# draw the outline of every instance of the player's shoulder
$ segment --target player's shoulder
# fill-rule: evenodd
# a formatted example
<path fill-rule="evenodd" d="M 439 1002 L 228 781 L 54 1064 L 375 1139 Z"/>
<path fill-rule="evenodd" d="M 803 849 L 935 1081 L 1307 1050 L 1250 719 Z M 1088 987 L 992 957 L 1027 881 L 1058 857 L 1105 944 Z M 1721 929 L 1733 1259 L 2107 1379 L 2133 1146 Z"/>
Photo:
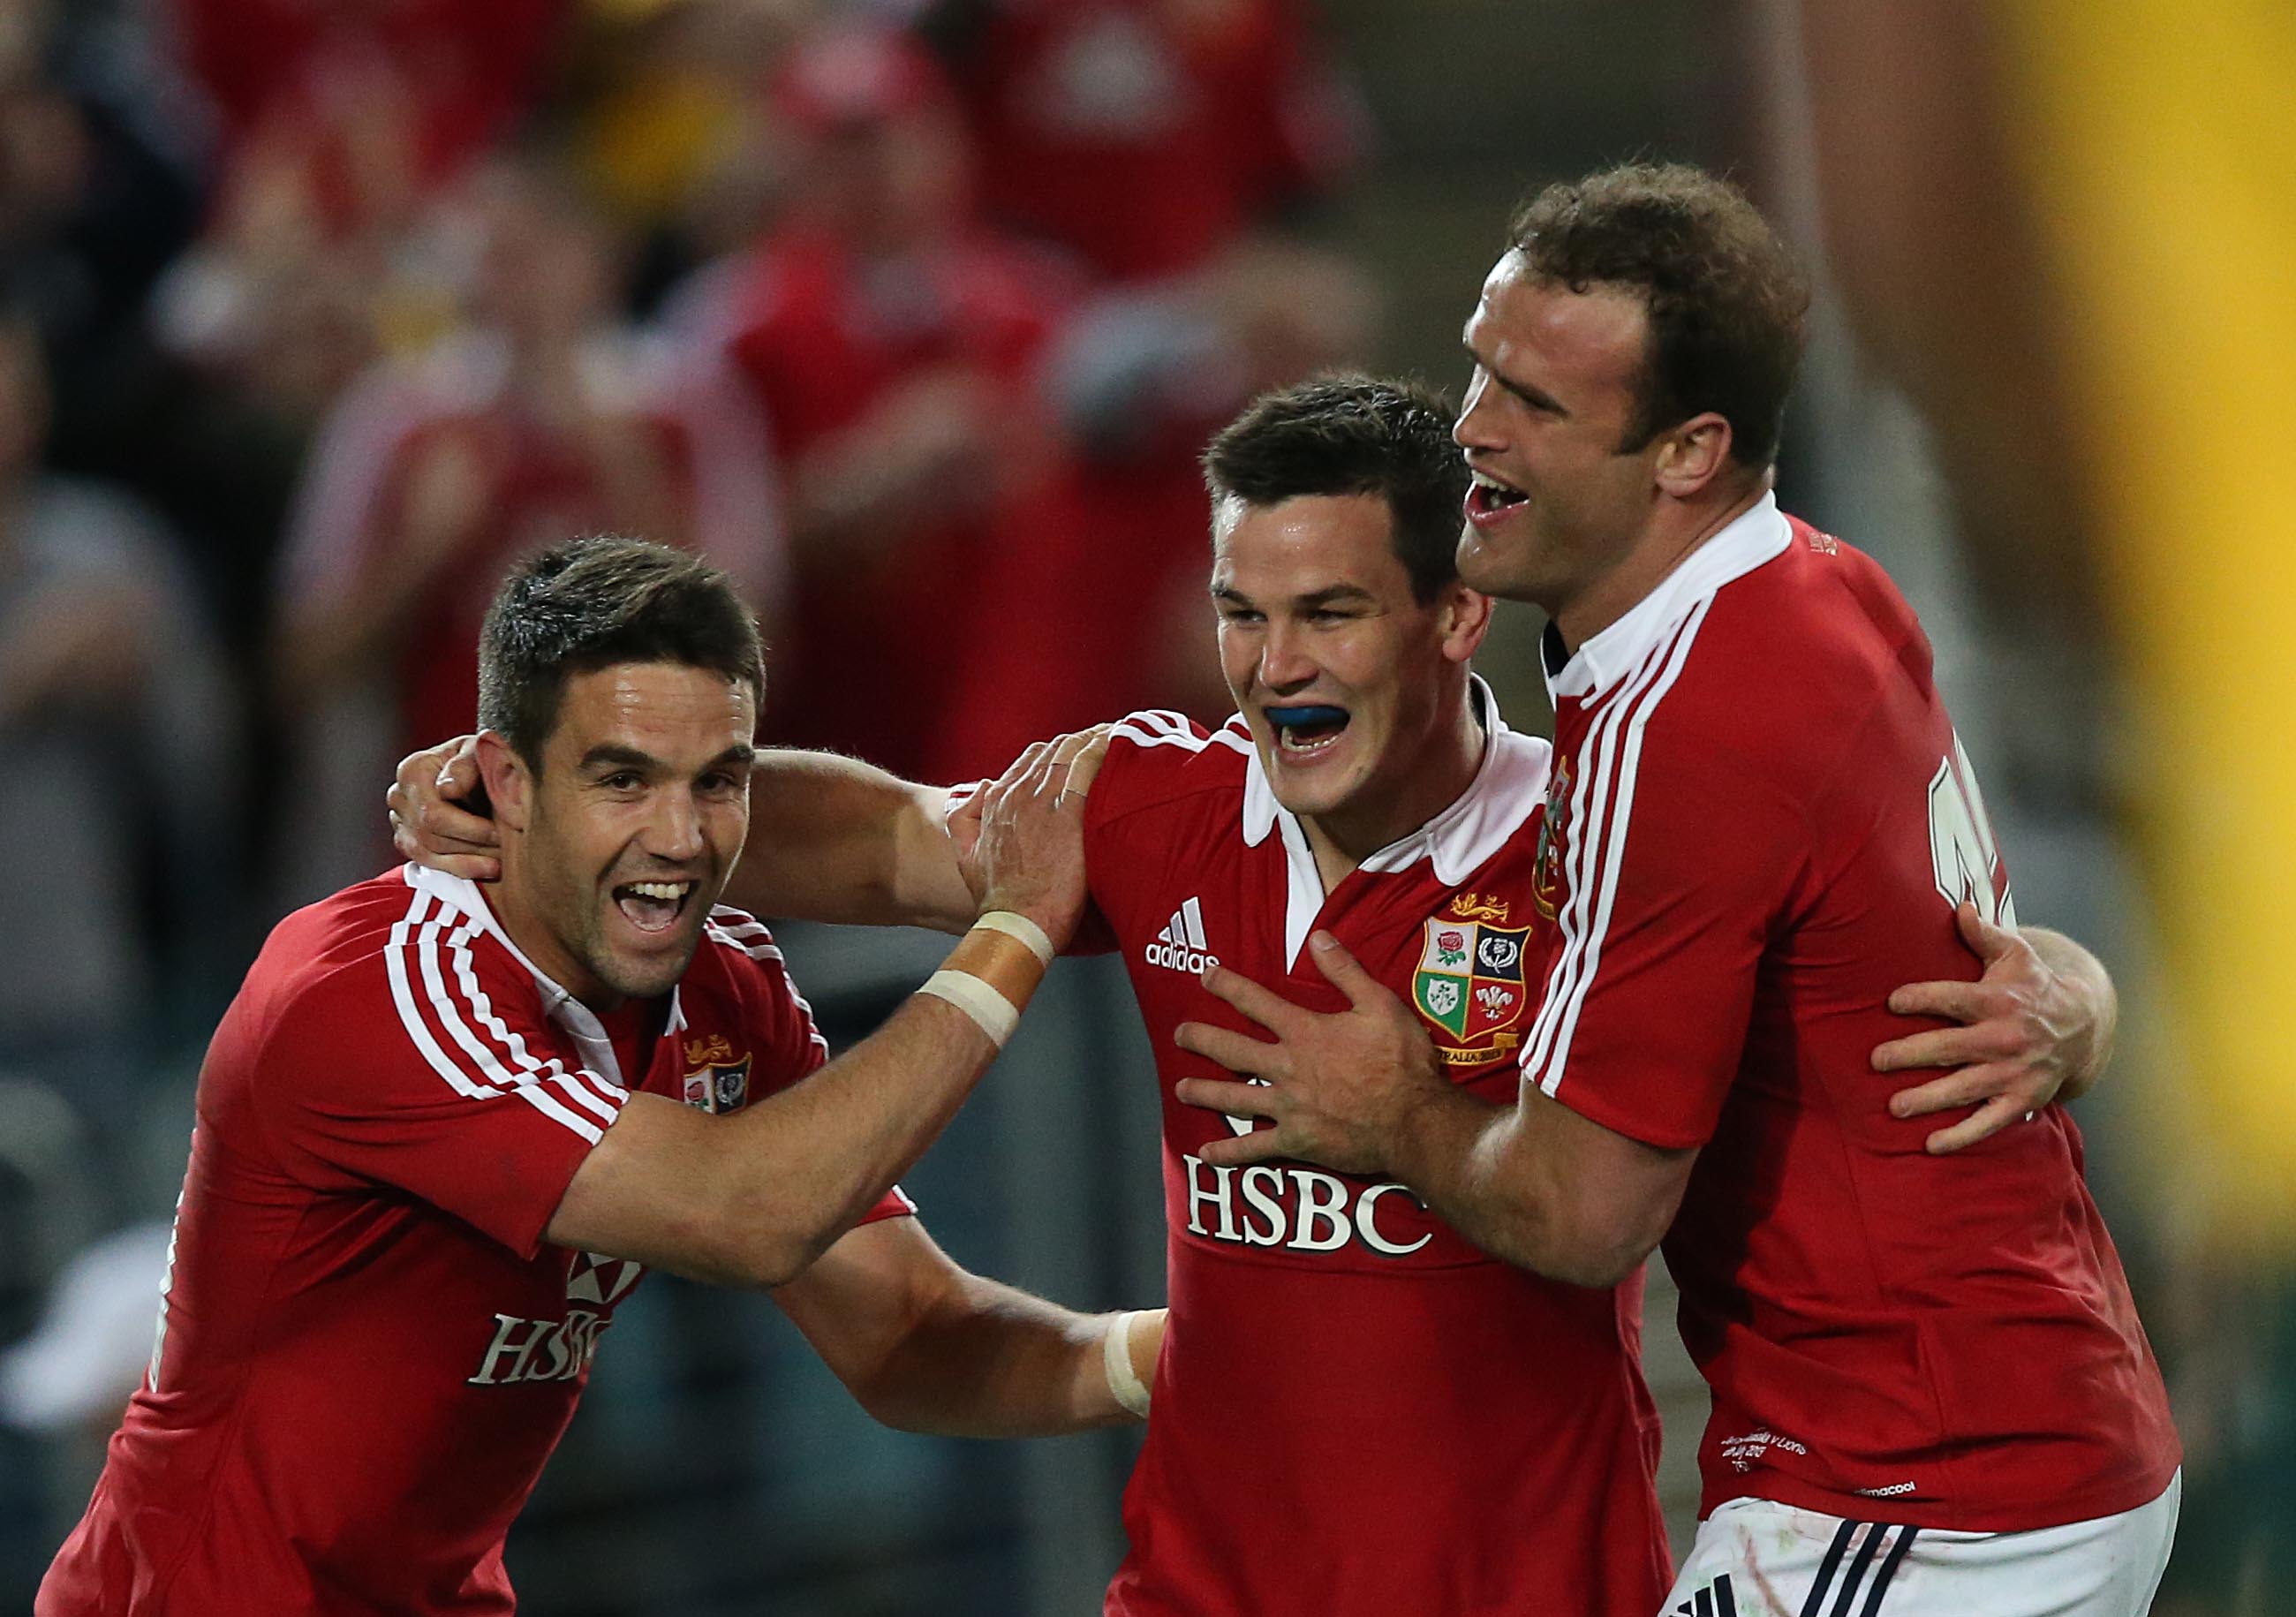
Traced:
<path fill-rule="evenodd" d="M 535 979 L 504 937 L 474 882 L 407 865 L 352 886 L 291 914 L 275 926 L 242 986 L 241 1004 L 271 1029 L 316 1036 L 351 1055 L 419 1048 L 474 1024 L 533 1029 L 544 1021 Z"/>
<path fill-rule="evenodd" d="M 1145 709 L 1128 715 L 1110 726 L 1108 751 L 1092 791 L 1095 820 L 1206 793 L 1239 792 L 1248 775 L 1255 747 L 1242 715 L 1232 716 L 1219 726 L 1210 727 L 1178 712 Z"/>
<path fill-rule="evenodd" d="M 723 981 L 736 984 L 763 982 L 777 986 L 790 978 L 786 959 L 767 924 L 748 912 L 728 904 L 714 905 L 704 923 L 702 943 L 684 981 L 689 983 Z"/>

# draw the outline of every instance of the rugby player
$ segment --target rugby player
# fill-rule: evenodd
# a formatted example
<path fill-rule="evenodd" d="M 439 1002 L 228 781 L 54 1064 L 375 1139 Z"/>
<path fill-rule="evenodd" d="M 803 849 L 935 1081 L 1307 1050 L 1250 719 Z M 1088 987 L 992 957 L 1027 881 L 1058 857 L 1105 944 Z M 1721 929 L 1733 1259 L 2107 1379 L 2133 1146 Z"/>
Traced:
<path fill-rule="evenodd" d="M 1222 1168 L 1299 1158 L 1406 1184 L 1475 1246 L 1537 1272 L 1592 1286 L 1617 1283 L 1663 1238 L 1685 1342 L 1712 1389 L 1700 1533 L 1664 1609 L 1860 1612 L 1867 1617 L 2131 1617 L 2148 1609 L 2174 1537 L 2180 1452 L 2162 1385 L 2111 1239 L 2084 1183 L 2081 1135 L 2062 1107 L 1999 1098 L 1969 1121 L 1988 1137 L 1955 1155 L 1882 1097 L 1867 1063 L 1891 983 L 1964 971 L 1963 932 L 2013 918 L 2007 873 L 1973 773 L 1932 681 L 1930 647 L 1905 600 L 1872 561 L 1776 507 L 1773 468 L 1808 296 L 1791 256 L 1742 194 L 1695 168 L 1631 165 L 1544 190 L 1523 207 L 1464 333 L 1473 377 L 1456 434 L 1474 472 L 1458 560 L 1468 584 L 1540 605 L 1558 733 L 1542 811 L 1528 817 L 1537 1013 L 1523 1027 L 1520 1087 L 1497 1104 L 1459 1085 L 1420 1016 L 1336 926 L 1310 950 L 1347 1005 L 1333 1010 L 1213 971 L 1211 988 L 1259 1026 L 1183 1028 L 1181 1045 L 1255 1080 L 1185 1083 L 1185 1099 L 1274 1124 L 1204 1150 Z"/>
<path fill-rule="evenodd" d="M 274 932 L 209 1047 L 153 1353 L 86 1511 L 41 1586 L 37 1617 L 245 1617 L 245 1613 L 508 1613 L 504 1537 L 572 1413 L 616 1310 L 649 1266 L 773 1293 L 828 1363 L 879 1417 L 913 1428 L 987 1435 L 1066 1432 L 1133 1417 L 1161 1321 L 1077 1315 L 963 1272 L 933 1245 L 895 1185 L 985 1071 L 1085 902 L 1078 821 L 1093 738 L 1034 749 L 982 797 L 977 919 L 941 970 L 869 1040 L 832 1062 L 765 927 L 717 901 L 749 832 L 748 781 L 763 671 L 756 628 L 725 577 L 684 553 L 634 540 L 587 539 L 547 549 L 507 581 L 486 619 L 477 765 L 501 823 L 501 879 L 488 887 L 408 866 L 290 915 Z"/>
<path fill-rule="evenodd" d="M 1311 929 L 1336 929 L 1416 1001 L 1443 1048 L 1445 1079 L 1489 1109 L 1513 1097 L 1530 985 L 1522 967 L 1540 921 L 1529 837 L 1546 778 L 1547 743 L 1510 729 L 1467 666 L 1488 624 L 1489 602 L 1456 577 L 1456 515 L 1468 487 L 1442 402 L 1420 390 L 1355 378 L 1312 384 L 1265 398 L 1218 438 L 1208 456 L 1221 659 L 1241 713 L 1209 733 L 1171 714 L 1138 713 L 1116 725 L 1086 812 L 1086 858 L 1098 941 L 1120 948 L 1162 1068 L 1172 1317 L 1147 1441 L 1125 1505 L 1132 1550 L 1108 1594 L 1109 1613 L 1310 1617 L 1534 1610 L 1649 1617 L 1672 1577 L 1651 1481 L 1659 1432 L 1637 1367 L 1639 1282 L 1589 1288 L 1546 1281 L 1478 1252 L 1390 1178 L 1269 1163 L 1241 1170 L 1210 1161 L 1247 1125 L 1176 1103 L 1174 1083 L 1214 1071 L 1170 1041 L 1180 1021 L 1224 1011 L 1198 977 L 1210 963 L 1267 973 L 1338 1003 L 1303 956 Z M 946 797 L 844 759 L 768 753 L 756 773 L 759 811 L 743 890 L 764 910 L 828 919 L 959 924 L 972 911 L 944 824 Z M 2080 951 L 2049 934 L 1995 934 L 1995 989 L 2020 1006 L 1910 1054 L 1950 1061 L 1997 1039 L 2005 1058 L 1977 1080 L 2042 1104 L 2110 1010 L 2111 987 Z M 392 793 L 405 850 L 486 875 L 494 829 L 453 806 L 472 778 L 451 746 L 406 759 Z M 2064 1030 L 2030 1038 L 2018 1019 L 2030 1014 Z"/>

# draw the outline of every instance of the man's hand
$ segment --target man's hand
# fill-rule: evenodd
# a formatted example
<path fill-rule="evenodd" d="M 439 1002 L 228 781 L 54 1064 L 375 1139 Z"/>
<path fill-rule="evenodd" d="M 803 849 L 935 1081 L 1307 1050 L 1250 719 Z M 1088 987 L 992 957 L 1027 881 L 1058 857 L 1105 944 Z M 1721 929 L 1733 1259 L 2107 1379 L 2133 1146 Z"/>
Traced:
<path fill-rule="evenodd" d="M 987 880 L 980 852 L 981 823 L 986 799 L 985 784 L 955 787 L 943 821 L 964 880 L 977 902 L 983 899 Z M 1067 776 L 1059 789 L 1062 799 L 1080 800 L 1086 797 L 1104 758 L 1111 726 L 1103 723 L 1054 743 L 1081 743 L 1070 757 Z"/>
<path fill-rule="evenodd" d="M 1068 942 L 1080 919 L 1086 898 L 1082 829 L 1083 803 L 1108 741 L 1104 726 L 1033 744 L 1000 777 L 980 792 L 979 830 L 970 858 L 968 882 L 981 896 L 981 910 L 1012 910 L 1037 923 L 1059 948 Z"/>
<path fill-rule="evenodd" d="M 466 735 L 402 759 L 387 797 L 394 843 L 401 856 L 416 863 L 475 881 L 494 881 L 501 874 L 498 827 L 491 818 L 467 807 L 480 785 L 474 737 Z"/>
<path fill-rule="evenodd" d="M 1203 975 L 1206 989 L 1276 1037 L 1272 1043 L 1197 1022 L 1184 1023 L 1175 1032 L 1177 1044 L 1254 1081 L 1182 1080 L 1175 1091 L 1184 1102 L 1237 1117 L 1267 1119 L 1276 1126 L 1204 1145 L 1198 1153 L 1205 1162 L 1225 1166 L 1295 1157 L 1352 1174 L 1387 1170 L 1387 1153 L 1414 1109 L 1453 1092 L 1430 1039 L 1404 1002 L 1370 975 L 1331 934 L 1318 931 L 1308 940 L 1318 968 L 1349 999 L 1349 1010 L 1331 1014 L 1308 1012 L 1232 971 L 1215 966 Z"/>
<path fill-rule="evenodd" d="M 1890 996 L 1889 1009 L 1899 1014 L 1945 1017 L 1964 1025 L 1915 1034 L 1883 1044 L 1872 1052 L 1874 1070 L 1887 1072 L 1928 1068 L 1956 1068 L 1945 1076 L 1896 1092 L 1889 1103 L 1893 1116 L 1909 1118 L 1975 1105 L 1973 1114 L 1928 1137 L 1927 1150 L 1935 1155 L 1958 1151 L 2034 1116 L 2062 1094 L 2068 1100 L 2080 1093 L 2101 1068 L 2112 1019 L 2111 984 L 2056 968 L 2023 936 L 1985 921 L 1973 904 L 1963 903 L 1956 915 L 1961 935 L 1986 968 L 1979 981 L 1927 981 L 1901 987 Z"/>

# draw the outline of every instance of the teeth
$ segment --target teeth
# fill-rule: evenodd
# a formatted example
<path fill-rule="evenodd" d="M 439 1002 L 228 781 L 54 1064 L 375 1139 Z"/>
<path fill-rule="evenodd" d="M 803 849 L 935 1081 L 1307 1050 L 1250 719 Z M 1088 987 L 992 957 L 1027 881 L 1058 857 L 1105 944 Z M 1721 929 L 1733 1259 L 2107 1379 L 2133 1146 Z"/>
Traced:
<path fill-rule="evenodd" d="M 691 884 L 685 882 L 654 882 L 631 883 L 628 890 L 637 896 L 673 901 L 682 899 Z"/>
<path fill-rule="evenodd" d="M 1508 501 L 1519 500 L 1525 497 L 1522 491 L 1479 471 L 1472 471 L 1472 476 L 1474 486 Z"/>

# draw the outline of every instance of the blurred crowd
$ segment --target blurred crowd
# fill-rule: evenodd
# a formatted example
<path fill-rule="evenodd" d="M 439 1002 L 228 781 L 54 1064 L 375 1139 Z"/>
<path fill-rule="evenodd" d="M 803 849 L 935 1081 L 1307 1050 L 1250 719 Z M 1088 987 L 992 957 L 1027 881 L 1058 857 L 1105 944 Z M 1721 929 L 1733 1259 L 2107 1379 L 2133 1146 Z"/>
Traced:
<path fill-rule="evenodd" d="M 1315 217 L 1358 160 L 1365 120 L 1297 0 L 0 0 L 0 721 L 28 761 L 0 783 L 0 824 L 37 858 L 10 888 L 20 919 L 0 981 L 0 1059 L 29 1069 L 202 1022 L 268 919 L 385 861 L 377 788 L 390 759 L 472 724 L 477 622 L 502 570 L 526 547 L 575 530 L 637 531 L 708 553 L 749 589 L 773 644 L 770 739 L 850 751 L 924 778 L 994 768 L 1029 738 L 1146 703 L 1224 712 L 1200 635 L 1203 519 L 1194 448 L 1250 392 L 1361 355 L 1374 313 L 1365 275 L 1315 239 Z"/>
<path fill-rule="evenodd" d="M 749 591 L 772 645 L 767 739 L 848 751 L 927 779 L 994 770 L 1030 738 L 1146 704 L 1225 713 L 1201 626 L 1204 518 L 1195 447 L 1252 392 L 1363 355 L 1375 311 L 1365 272 L 1318 239 L 1320 219 L 1362 157 L 1365 119 L 1300 0 L 0 0 L 0 714 L 13 766 L 0 776 L 0 832 L 19 852 L 0 923 L 0 1345 L 42 1328 L 72 1342 L 135 1336 L 78 1319 L 52 1284 L 107 1229 L 148 1245 L 180 1172 L 188 1083 L 208 1030 L 273 919 L 389 861 L 380 792 L 398 754 L 472 726 L 477 625 L 498 578 L 524 549 L 574 531 L 634 531 L 706 552 Z M 107 1428 L 135 1369 L 36 1350 L 0 1362 L 0 1432 Z M 157 1259 L 135 1244 L 88 1306 L 147 1306 Z M 0 1456 L 0 1522 L 54 1519 L 58 1503 L 16 1497 L 40 1468 Z"/>

